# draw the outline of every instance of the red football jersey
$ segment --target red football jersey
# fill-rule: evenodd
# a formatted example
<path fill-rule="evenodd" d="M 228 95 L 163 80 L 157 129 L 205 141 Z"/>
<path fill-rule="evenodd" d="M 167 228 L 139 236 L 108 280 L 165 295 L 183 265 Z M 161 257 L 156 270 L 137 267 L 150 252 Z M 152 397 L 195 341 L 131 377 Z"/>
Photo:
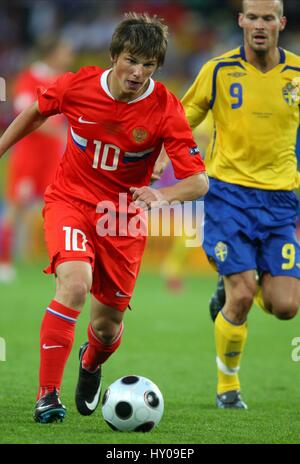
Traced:
<path fill-rule="evenodd" d="M 63 113 L 69 121 L 69 129 L 67 146 L 54 182 L 46 191 L 46 199 L 54 195 L 63 198 L 67 195 L 95 205 L 101 200 L 111 200 L 117 203 L 121 192 L 127 192 L 131 186 L 140 187 L 149 184 L 154 164 L 161 150 L 163 143 L 172 162 L 176 177 L 180 179 L 205 171 L 205 167 L 179 100 L 166 89 L 164 85 L 151 79 L 148 88 L 145 93 L 133 101 L 127 102 L 117 101 L 110 93 L 107 81 L 110 70 L 103 71 L 98 67 L 82 67 L 77 73 L 66 73 L 45 91 L 39 91 L 38 101 L 40 112 L 46 116 Z"/>
<path fill-rule="evenodd" d="M 23 201 L 25 197 L 29 200 L 36 197 L 42 198 L 47 185 L 53 181 L 55 173 L 61 159 L 64 149 L 63 138 L 62 136 L 65 130 L 65 118 L 60 115 L 54 118 L 53 123 L 53 127 L 57 132 L 49 133 L 41 130 L 33 132 L 19 142 L 12 148 L 9 163 L 7 190 L 8 197 L 13 201 Z M 36 63 L 20 73 L 15 82 L 13 90 L 13 105 L 15 113 L 18 114 L 37 100 L 37 88 L 41 86 L 48 87 L 57 77 L 49 67 L 43 63 Z"/>
<path fill-rule="evenodd" d="M 35 63 L 29 68 L 20 73 L 14 84 L 13 93 L 13 109 L 17 115 L 37 100 L 37 89 L 42 86 L 46 88 L 57 79 L 57 73 L 55 76 L 48 66 L 42 63 Z M 58 135 L 45 133 L 41 131 L 36 131 L 31 134 L 19 142 L 13 147 L 13 151 L 17 151 L 19 155 L 23 154 L 25 163 L 36 162 L 37 154 L 42 152 L 44 159 L 53 154 L 53 151 L 63 152 L 62 137 L 58 130 Z M 64 123 L 64 117 L 56 117 L 55 122 L 60 130 Z"/>

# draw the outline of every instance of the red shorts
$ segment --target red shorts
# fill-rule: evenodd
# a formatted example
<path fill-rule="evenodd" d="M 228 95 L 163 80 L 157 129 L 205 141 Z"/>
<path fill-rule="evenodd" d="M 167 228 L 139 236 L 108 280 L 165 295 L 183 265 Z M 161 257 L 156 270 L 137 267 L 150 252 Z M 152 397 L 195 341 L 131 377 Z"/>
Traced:
<path fill-rule="evenodd" d="M 134 288 L 146 243 L 146 237 L 141 235 L 136 237 L 130 236 L 99 236 L 95 228 L 100 215 L 96 213 L 96 209 L 78 201 L 69 202 L 61 200 L 47 201 L 43 210 L 45 237 L 51 264 L 43 271 L 49 274 L 54 273 L 58 264 L 68 261 L 83 260 L 91 263 L 93 271 L 93 281 L 91 291 L 94 297 L 102 303 L 121 311 L 125 310 L 129 304 Z"/>
<path fill-rule="evenodd" d="M 8 199 L 12 202 L 22 206 L 28 205 L 37 199 L 42 199 L 47 186 L 53 181 L 56 171 L 61 159 L 62 148 L 60 142 L 49 137 L 45 138 L 38 134 L 39 138 L 35 136 L 35 144 L 25 139 L 20 142 L 13 149 L 9 157 L 8 170 L 7 195 Z"/>

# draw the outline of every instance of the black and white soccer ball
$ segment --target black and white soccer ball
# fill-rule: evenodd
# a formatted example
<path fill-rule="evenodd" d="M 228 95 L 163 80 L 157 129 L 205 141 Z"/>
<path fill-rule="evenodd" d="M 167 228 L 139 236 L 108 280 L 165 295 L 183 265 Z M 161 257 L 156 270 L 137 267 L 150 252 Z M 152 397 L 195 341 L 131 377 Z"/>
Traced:
<path fill-rule="evenodd" d="M 158 387 L 150 380 L 144 377 L 135 375 L 130 375 L 119 379 L 112 383 L 106 390 L 103 396 L 102 403 L 102 412 L 104 419 L 113 430 L 124 431 L 133 431 L 148 432 L 158 424 L 162 417 L 164 409 L 164 402 L 162 394 Z"/>

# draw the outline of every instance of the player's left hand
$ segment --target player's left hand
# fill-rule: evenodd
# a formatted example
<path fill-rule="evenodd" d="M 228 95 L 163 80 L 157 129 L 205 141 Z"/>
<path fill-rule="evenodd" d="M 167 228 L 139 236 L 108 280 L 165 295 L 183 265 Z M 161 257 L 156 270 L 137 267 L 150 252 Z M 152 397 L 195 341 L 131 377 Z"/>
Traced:
<path fill-rule="evenodd" d="M 168 203 L 163 194 L 157 189 L 152 188 L 147 186 L 144 186 L 139 188 L 135 187 L 130 187 L 130 191 L 132 194 L 132 198 L 135 206 L 145 210 L 156 207 L 160 207 L 168 204 Z"/>

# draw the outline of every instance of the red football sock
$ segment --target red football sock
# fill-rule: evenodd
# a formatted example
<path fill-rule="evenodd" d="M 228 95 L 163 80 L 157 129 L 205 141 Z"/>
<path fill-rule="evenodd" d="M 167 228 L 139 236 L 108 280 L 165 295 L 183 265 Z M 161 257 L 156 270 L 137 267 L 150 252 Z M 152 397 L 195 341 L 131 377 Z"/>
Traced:
<path fill-rule="evenodd" d="M 3 224 L 2 227 L 2 241 L 1 245 L 0 262 L 5 263 L 9 263 L 11 262 L 12 242 L 13 232 L 12 228 L 10 224 Z"/>
<path fill-rule="evenodd" d="M 64 369 L 66 363 L 72 348 L 74 337 L 76 321 L 80 313 L 79 311 L 69 308 L 54 300 L 52 300 L 47 309 L 41 326 L 40 339 L 40 356 L 39 389 L 38 398 L 55 389 L 59 390 L 61 385 Z"/>
<path fill-rule="evenodd" d="M 120 345 L 123 331 L 123 323 L 121 323 L 120 329 L 117 335 L 111 344 L 108 345 L 103 343 L 96 335 L 90 323 L 88 330 L 88 335 L 89 343 L 88 347 L 85 352 L 82 359 L 82 367 L 87 370 L 91 372 L 96 371 L 99 365 L 103 364 Z"/>

